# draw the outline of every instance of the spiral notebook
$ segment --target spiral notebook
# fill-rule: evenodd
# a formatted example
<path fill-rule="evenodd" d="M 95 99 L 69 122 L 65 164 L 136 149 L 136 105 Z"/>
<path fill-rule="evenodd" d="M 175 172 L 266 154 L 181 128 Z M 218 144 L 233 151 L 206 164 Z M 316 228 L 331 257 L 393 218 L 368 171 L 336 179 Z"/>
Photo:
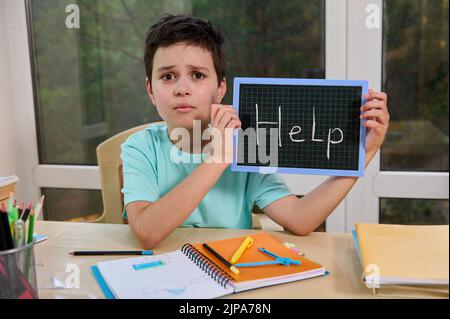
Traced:
<path fill-rule="evenodd" d="M 257 247 L 263 247 L 281 256 L 301 261 L 301 265 L 272 265 L 240 268 L 240 274 L 236 275 L 224 266 L 211 254 L 202 247 L 201 243 L 193 245 L 185 243 L 180 250 L 158 255 L 122 259 L 97 263 L 93 268 L 94 274 L 99 284 L 105 286 L 111 297 L 139 299 L 143 298 L 186 299 L 197 299 L 216 298 L 237 292 L 325 275 L 326 271 L 321 265 L 295 253 L 267 234 L 263 232 L 251 235 L 255 243 L 242 256 L 239 262 L 264 261 L 272 258 L 259 252 Z M 246 236 L 211 242 L 207 243 L 228 261 Z M 143 267 L 140 265 L 152 265 Z"/>

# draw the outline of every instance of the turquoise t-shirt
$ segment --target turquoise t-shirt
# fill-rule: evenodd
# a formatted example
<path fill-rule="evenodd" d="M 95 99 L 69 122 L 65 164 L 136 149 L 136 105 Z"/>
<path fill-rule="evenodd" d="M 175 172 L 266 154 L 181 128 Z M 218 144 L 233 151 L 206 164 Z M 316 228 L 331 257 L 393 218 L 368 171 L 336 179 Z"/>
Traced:
<path fill-rule="evenodd" d="M 178 149 L 171 141 L 168 134 L 167 125 L 162 124 L 151 126 L 130 136 L 121 146 L 122 151 L 121 156 L 123 168 L 123 177 L 124 185 L 123 190 L 125 208 L 128 203 L 136 201 L 146 201 L 155 202 L 181 182 L 199 165 L 207 155 L 186 153 Z M 292 193 L 281 178 L 274 174 L 263 174 L 247 172 L 233 172 L 229 166 L 223 173 L 215 185 L 205 196 L 199 205 L 185 221 L 182 226 L 201 227 L 242 228 L 252 228 L 252 209 L 255 204 L 262 209 L 274 201 Z M 183 161 L 175 161 L 171 159 L 171 149 L 178 158 Z M 126 219 L 126 210 L 123 215 Z M 167 212 L 168 217 L 172 212 Z"/>

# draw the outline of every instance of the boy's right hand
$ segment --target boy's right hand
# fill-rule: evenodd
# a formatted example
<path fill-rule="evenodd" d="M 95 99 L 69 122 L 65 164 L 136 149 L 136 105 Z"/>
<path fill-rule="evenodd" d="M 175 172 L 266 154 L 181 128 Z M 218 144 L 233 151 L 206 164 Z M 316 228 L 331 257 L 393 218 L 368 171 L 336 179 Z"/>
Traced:
<path fill-rule="evenodd" d="M 211 104 L 211 127 L 212 131 L 211 133 L 213 137 L 211 154 L 213 162 L 220 163 L 231 163 L 233 159 L 233 131 L 237 128 L 241 128 L 241 122 L 232 105 Z M 218 141 L 213 140 L 219 137 L 221 149 L 220 150 L 216 149 L 219 145 Z"/>

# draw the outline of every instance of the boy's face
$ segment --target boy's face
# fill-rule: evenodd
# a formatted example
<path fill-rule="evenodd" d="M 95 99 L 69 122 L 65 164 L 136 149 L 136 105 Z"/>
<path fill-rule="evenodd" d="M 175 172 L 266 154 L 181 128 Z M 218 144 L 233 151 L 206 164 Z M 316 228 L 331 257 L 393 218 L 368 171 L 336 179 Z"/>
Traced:
<path fill-rule="evenodd" d="M 153 68 L 151 82 L 147 79 L 147 88 L 149 96 L 152 102 L 156 106 L 161 117 L 168 125 L 169 129 L 181 127 L 191 130 L 193 126 L 193 120 L 202 120 L 202 128 L 206 128 L 209 122 L 211 104 L 220 103 L 226 92 L 226 83 L 223 79 L 219 86 L 211 52 L 197 46 L 187 45 L 184 43 L 178 43 L 165 48 L 159 47 L 155 53 L 153 61 Z"/>

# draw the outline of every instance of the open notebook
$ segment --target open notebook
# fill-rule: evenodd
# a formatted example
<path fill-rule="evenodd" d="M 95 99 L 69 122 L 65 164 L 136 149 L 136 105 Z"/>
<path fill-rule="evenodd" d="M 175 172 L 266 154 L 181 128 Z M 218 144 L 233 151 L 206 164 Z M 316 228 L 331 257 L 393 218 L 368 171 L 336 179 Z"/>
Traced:
<path fill-rule="evenodd" d="M 175 298 L 179 299 L 192 298 L 215 298 L 246 290 L 316 277 L 326 274 L 326 270 L 319 264 L 297 254 L 267 234 L 263 232 L 251 235 L 254 240 L 253 244 L 240 258 L 239 263 L 272 260 L 271 257 L 259 252 L 257 248 L 262 247 L 278 255 L 300 261 L 301 265 L 268 265 L 264 266 L 239 268 L 240 274 L 236 275 L 224 266 L 210 253 L 202 248 L 201 244 L 190 245 L 186 244 L 179 250 L 173 252 L 151 256 L 122 259 L 97 263 L 97 265 L 92 267 L 95 276 L 100 285 L 104 285 L 107 289 L 106 294 L 111 293 L 110 297 L 119 298 Z M 211 242 L 207 244 L 229 261 L 246 236 Z M 142 264 L 153 263 L 155 266 L 136 270 Z"/>

